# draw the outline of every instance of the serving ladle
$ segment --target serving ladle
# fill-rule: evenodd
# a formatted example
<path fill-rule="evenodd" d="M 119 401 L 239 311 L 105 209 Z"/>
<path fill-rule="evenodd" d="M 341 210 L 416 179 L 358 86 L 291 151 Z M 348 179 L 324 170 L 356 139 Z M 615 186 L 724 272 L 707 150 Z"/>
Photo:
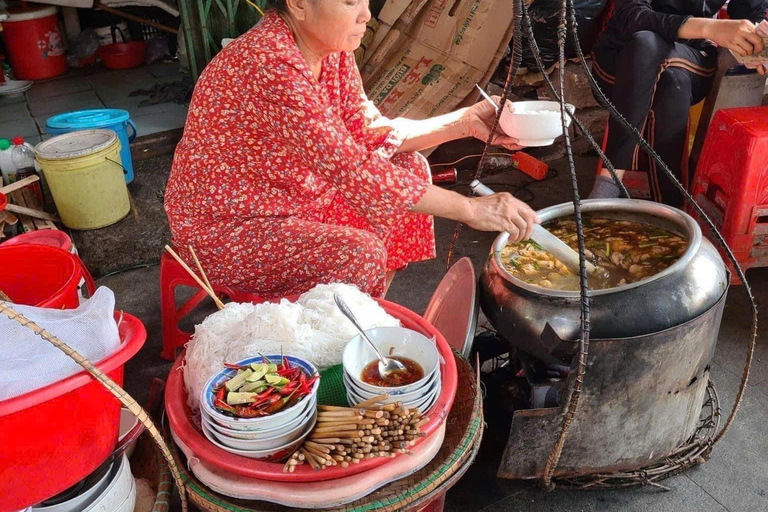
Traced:
<path fill-rule="evenodd" d="M 554 256 L 560 261 L 572 272 L 578 276 L 580 272 L 579 259 L 579 254 L 568 245 L 539 224 L 534 224 L 531 238 L 544 249 Z M 470 184 L 470 188 L 479 196 L 487 196 L 494 193 L 490 188 L 483 184 L 479 180 L 475 180 Z M 595 273 L 597 267 L 586 260 L 585 264 L 587 272 L 591 274 Z"/>
<path fill-rule="evenodd" d="M 374 344 L 367 336 L 348 306 L 338 294 L 334 293 L 334 299 L 341 312 L 349 319 L 359 332 L 363 339 L 367 341 L 376 354 L 379 360 L 378 367 L 379 374 L 385 380 L 389 374 L 395 372 L 401 372 L 406 370 L 405 366 L 397 360 L 387 358 L 382 355 Z"/>

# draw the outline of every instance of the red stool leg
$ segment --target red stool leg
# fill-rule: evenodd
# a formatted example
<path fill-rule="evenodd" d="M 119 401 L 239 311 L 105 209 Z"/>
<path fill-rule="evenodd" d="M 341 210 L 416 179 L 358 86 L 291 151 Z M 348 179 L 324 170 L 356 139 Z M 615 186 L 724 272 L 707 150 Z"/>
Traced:
<path fill-rule="evenodd" d="M 604 133 L 601 145 L 601 150 L 604 154 L 607 143 L 608 137 L 608 129 L 609 123 L 607 119 L 605 125 Z M 596 173 L 598 176 L 601 172 L 603 167 L 603 163 L 602 159 L 598 157 Z"/>
<path fill-rule="evenodd" d="M 207 295 L 176 261 L 167 253 L 162 254 L 160 268 L 160 287 L 161 315 L 163 338 L 163 345 L 161 353 L 162 358 L 171 361 L 175 359 L 177 350 L 183 347 L 191 337 L 191 333 L 183 331 L 178 327 L 180 321 L 200 303 Z M 179 286 L 186 286 L 197 290 L 194 295 L 177 308 L 175 292 Z"/>
<path fill-rule="evenodd" d="M 174 360 L 177 343 L 177 326 L 174 321 L 176 309 L 175 302 L 174 286 L 172 276 L 172 265 L 178 265 L 167 253 L 163 252 L 160 263 L 160 302 L 162 329 L 163 343 L 161 354 L 162 358 L 168 360 Z"/>
<path fill-rule="evenodd" d="M 160 268 L 160 302 L 162 325 L 163 344 L 161 354 L 162 359 L 175 360 L 177 350 L 181 348 L 189 341 L 191 334 L 180 329 L 179 322 L 208 296 L 199 286 L 169 254 L 164 252 L 161 257 Z M 232 301 L 260 303 L 262 299 L 255 295 L 236 291 L 228 287 L 213 286 L 216 295 L 229 297 Z M 196 289 L 195 293 L 181 305 L 177 307 L 175 292 L 180 285 Z"/>

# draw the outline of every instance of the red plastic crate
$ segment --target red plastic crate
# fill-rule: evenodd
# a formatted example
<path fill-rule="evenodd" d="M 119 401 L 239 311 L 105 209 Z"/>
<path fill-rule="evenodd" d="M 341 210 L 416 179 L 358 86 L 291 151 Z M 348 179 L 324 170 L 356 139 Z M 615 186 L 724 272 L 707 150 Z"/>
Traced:
<path fill-rule="evenodd" d="M 768 107 L 752 107 L 748 108 L 723 109 L 716 112 L 709 127 L 691 189 L 694 198 L 716 225 L 744 270 L 768 265 Z M 705 236 L 712 238 L 710 230 L 700 221 Z M 738 282 L 734 275 L 732 282 Z"/>

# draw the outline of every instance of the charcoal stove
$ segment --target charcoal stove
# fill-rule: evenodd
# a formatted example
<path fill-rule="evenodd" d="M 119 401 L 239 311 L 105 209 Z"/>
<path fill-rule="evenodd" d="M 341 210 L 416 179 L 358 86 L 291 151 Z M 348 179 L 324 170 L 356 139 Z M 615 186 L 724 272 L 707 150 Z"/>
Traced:
<path fill-rule="evenodd" d="M 555 472 L 555 478 L 570 478 L 589 474 L 637 470 L 664 459 L 695 433 L 706 396 L 711 361 L 714 353 L 729 280 L 728 272 L 716 248 L 702 236 L 699 225 L 686 213 L 661 204 L 625 199 L 583 201 L 582 212 L 599 212 L 603 217 L 649 223 L 682 235 L 689 241 L 688 248 L 678 261 L 660 273 L 633 284 L 590 292 L 591 338 L 588 365 L 581 393 L 581 399 Z M 496 239 L 480 280 L 480 301 L 482 309 L 501 337 L 529 360 L 555 368 L 571 365 L 579 336 L 580 301 L 578 292 L 551 290 L 527 284 L 504 271 L 499 254 L 508 241 L 504 233 Z M 508 442 L 498 475 L 507 478 L 542 478 L 547 458 L 561 428 L 563 404 L 550 402 L 566 384 L 551 378 L 537 384 L 542 397 L 531 396 L 531 403 L 555 406 L 515 411 Z M 550 207 L 537 213 L 543 221 L 574 215 L 572 203 Z"/>

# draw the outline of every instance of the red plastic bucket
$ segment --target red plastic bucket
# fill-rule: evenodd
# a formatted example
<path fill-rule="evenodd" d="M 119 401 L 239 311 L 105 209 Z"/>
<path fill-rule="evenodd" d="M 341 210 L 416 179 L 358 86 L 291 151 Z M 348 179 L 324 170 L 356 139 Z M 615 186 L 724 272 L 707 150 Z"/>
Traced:
<path fill-rule="evenodd" d="M 145 60 L 146 43 L 142 41 L 133 41 L 125 43 L 115 43 L 102 46 L 99 48 L 98 53 L 103 65 L 107 68 L 115 70 L 135 68 L 143 64 Z"/>
<path fill-rule="evenodd" d="M 121 403 L 87 372 L 83 371 L 46 387 L 0 403 L 0 438 L 2 445 L 0 452 L 0 512 L 12 512 L 36 504 L 65 490 L 84 478 L 104 462 L 115 447 L 119 431 Z M 146 338 L 145 328 L 136 317 L 116 311 L 121 344 L 117 351 L 95 365 L 117 383 L 122 385 L 124 364 L 139 351 Z"/>
<path fill-rule="evenodd" d="M 92 294 L 95 288 L 91 277 L 78 257 L 60 248 L 41 245 L 28 244 L 7 246 L 3 244 L 0 248 L 0 266 L 3 270 L 0 274 L 0 288 L 13 303 L 61 309 L 72 309 L 79 306 L 78 287 L 81 277 L 85 278 L 89 293 Z"/>
<path fill-rule="evenodd" d="M 56 15 L 56 7 L 50 6 L 29 6 L 25 8 L 15 8 L 9 10 L 10 18 L 2 23 L 3 35 L 11 66 L 16 78 L 20 80 L 38 80 L 55 77 L 64 74 L 67 69 L 67 64 L 64 46 Z"/>
<path fill-rule="evenodd" d="M 42 229 L 18 235 L 0 244 L 0 246 L 5 247 L 16 245 L 32 244 L 57 247 L 73 254 L 73 247 L 71 239 L 64 231 L 53 229 Z"/>

